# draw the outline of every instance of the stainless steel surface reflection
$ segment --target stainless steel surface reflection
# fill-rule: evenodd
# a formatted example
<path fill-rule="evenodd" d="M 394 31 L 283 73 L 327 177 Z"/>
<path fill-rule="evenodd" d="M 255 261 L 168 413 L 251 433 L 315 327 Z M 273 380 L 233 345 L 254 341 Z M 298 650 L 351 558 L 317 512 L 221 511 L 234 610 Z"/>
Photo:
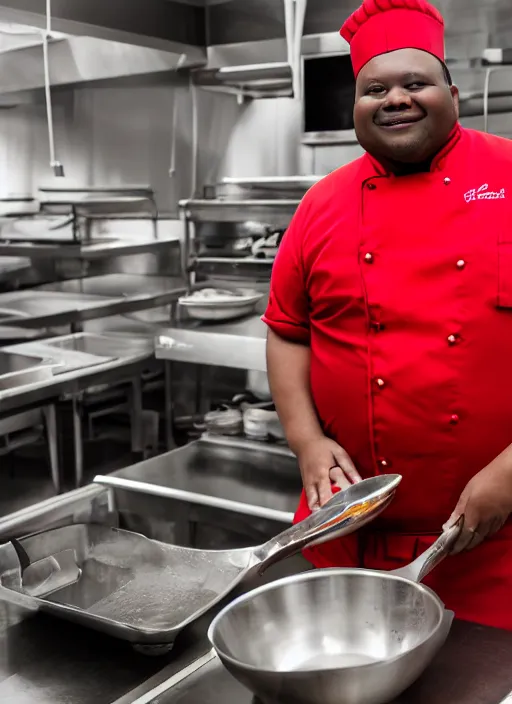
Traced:
<path fill-rule="evenodd" d="M 297 704 L 340 704 L 340 699 L 345 704 L 384 704 L 394 699 L 420 676 L 447 638 L 453 618 L 433 591 L 397 574 L 357 569 L 328 569 L 286 578 L 257 589 L 231 603 L 213 620 L 208 633 L 210 641 L 227 669 L 242 683 L 265 702 L 293 702 Z M 460 524 L 444 534 L 415 563 L 415 576 L 424 576 L 449 552 L 460 532 Z"/>
<path fill-rule="evenodd" d="M 40 382 L 52 378 L 52 362 L 45 363 L 43 359 L 26 355 L 0 351 L 0 392 L 9 389 Z"/>
<path fill-rule="evenodd" d="M 20 540 L 19 544 L 31 564 L 65 552 L 73 554 L 76 565 L 66 573 L 71 575 L 68 585 L 63 582 L 58 560 L 54 561 L 57 573 L 43 576 L 53 578 L 40 585 L 32 583 L 34 597 L 21 590 L 20 565 L 13 561 L 11 544 L 0 546 L 0 584 L 4 587 L 2 597 L 9 601 L 9 591 L 18 603 L 26 596 L 27 605 L 137 644 L 153 645 L 172 644 L 180 631 L 227 595 L 243 580 L 254 574 L 260 574 L 276 562 L 299 552 L 304 546 L 354 531 L 361 524 L 376 516 L 388 502 L 402 478 L 398 475 L 368 479 L 338 494 L 324 507 L 300 523 L 287 529 L 266 543 L 255 548 L 208 551 L 169 545 L 131 532 L 110 527 L 83 524 L 59 528 Z M 44 585 L 55 582 L 56 578 L 61 578 L 62 588 L 44 594 Z"/>

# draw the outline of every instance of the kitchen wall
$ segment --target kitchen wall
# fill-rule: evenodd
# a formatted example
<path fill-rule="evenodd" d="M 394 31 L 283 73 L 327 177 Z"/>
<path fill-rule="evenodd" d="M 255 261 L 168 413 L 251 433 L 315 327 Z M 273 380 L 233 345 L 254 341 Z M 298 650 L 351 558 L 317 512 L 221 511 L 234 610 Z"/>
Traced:
<path fill-rule="evenodd" d="M 0 112 L 0 195 L 23 192 L 35 193 L 39 184 L 116 184 L 147 183 L 156 188 L 160 210 L 175 212 L 177 199 L 191 196 L 193 185 L 192 153 L 193 131 L 192 108 L 193 98 L 187 85 L 173 86 L 120 87 L 115 86 L 54 91 L 55 139 L 58 159 L 64 164 L 67 179 L 54 179 L 49 167 L 48 140 L 45 108 L 40 99 L 35 103 Z M 232 97 L 197 92 L 197 104 L 199 147 L 197 182 L 202 183 L 211 179 L 218 170 L 239 114 L 243 111 Z M 170 177 L 171 151 L 175 148 L 175 175 Z M 173 126 L 175 102 L 177 120 Z"/>
<path fill-rule="evenodd" d="M 65 167 L 66 183 L 107 184 L 149 183 L 156 189 L 160 210 L 176 215 L 176 202 L 191 195 L 193 188 L 192 148 L 193 136 L 193 97 L 187 84 L 171 86 L 92 87 L 56 91 L 54 95 L 54 113 L 57 155 Z M 300 147 L 301 109 L 299 101 L 289 99 L 261 100 L 239 105 L 234 97 L 197 90 L 196 94 L 199 154 L 196 181 L 199 186 L 225 176 L 241 177 L 325 173 L 361 154 L 359 145 L 312 147 Z M 38 185 L 63 181 L 53 177 L 48 164 L 48 139 L 45 108 L 40 95 L 34 103 L 0 111 L 0 196 L 23 193 L 36 193 Z M 489 116 L 489 131 L 512 138 L 512 114 Z M 463 122 L 467 127 L 483 128 L 483 117 L 466 118 Z M 174 134 L 175 138 L 175 174 L 169 175 Z M 178 119 L 173 127 L 174 108 Z"/>
<path fill-rule="evenodd" d="M 160 210 L 175 213 L 177 200 L 191 196 L 193 189 L 193 97 L 188 84 L 173 86 L 117 87 L 90 87 L 55 91 L 53 101 L 57 157 L 65 166 L 66 181 L 54 178 L 49 167 L 48 138 L 45 107 L 40 96 L 36 96 L 34 103 L 0 111 L 0 196 L 35 192 L 40 184 L 118 184 L 149 183 L 156 189 Z M 222 176 L 291 175 L 299 172 L 297 141 L 300 128 L 300 105 L 295 101 L 286 99 L 255 101 L 240 105 L 234 96 L 196 90 L 198 148 L 197 183 L 199 187 Z M 175 148 L 175 173 L 170 177 L 171 153 Z"/>

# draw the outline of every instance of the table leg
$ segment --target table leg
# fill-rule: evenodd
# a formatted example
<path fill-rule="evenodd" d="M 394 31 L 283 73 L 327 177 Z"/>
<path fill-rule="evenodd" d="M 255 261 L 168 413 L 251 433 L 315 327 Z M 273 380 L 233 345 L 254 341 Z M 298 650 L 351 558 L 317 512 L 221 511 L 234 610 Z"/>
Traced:
<path fill-rule="evenodd" d="M 143 428 L 144 430 L 142 400 L 142 381 L 140 377 L 132 378 L 130 394 L 129 393 L 130 402 L 130 414 L 131 436 L 131 451 L 134 453 L 142 453 L 144 449 Z"/>
<path fill-rule="evenodd" d="M 75 394 L 73 394 L 72 399 L 73 430 L 74 452 L 75 474 L 75 487 L 78 488 L 82 485 L 83 479 L 83 450 L 82 427 L 81 399 Z"/>
<path fill-rule="evenodd" d="M 173 418 L 172 393 L 172 362 L 166 360 L 164 363 L 164 411 L 165 433 L 165 440 L 167 452 L 176 448 L 176 444 L 173 432 Z"/>
<path fill-rule="evenodd" d="M 52 479 L 56 493 L 61 493 L 61 482 L 59 460 L 59 458 L 57 427 L 56 408 L 54 403 L 43 408 L 48 446 Z"/>

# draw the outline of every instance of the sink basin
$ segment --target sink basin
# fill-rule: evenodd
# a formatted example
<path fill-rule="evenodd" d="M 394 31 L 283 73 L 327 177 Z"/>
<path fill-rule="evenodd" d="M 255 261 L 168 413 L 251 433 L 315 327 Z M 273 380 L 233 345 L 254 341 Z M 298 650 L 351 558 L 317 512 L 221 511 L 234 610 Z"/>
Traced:
<path fill-rule="evenodd" d="M 8 389 L 41 382 L 52 378 L 53 374 L 53 364 L 45 362 L 42 358 L 28 356 L 15 353 L 10 353 L 0 350 L 0 392 Z"/>
<path fill-rule="evenodd" d="M 122 358 L 126 358 L 153 351 L 153 346 L 151 342 L 146 339 L 134 339 L 118 336 L 120 337 L 84 332 L 86 333 L 78 333 L 43 341 L 46 347 L 59 349 L 103 358 L 107 361 Z"/>
<path fill-rule="evenodd" d="M 90 355 L 102 357 L 111 360 L 120 356 L 126 356 L 126 350 L 124 341 L 120 342 L 114 339 L 88 333 L 79 333 L 53 340 L 48 340 L 44 342 L 45 346 L 73 352 L 78 352 Z"/>

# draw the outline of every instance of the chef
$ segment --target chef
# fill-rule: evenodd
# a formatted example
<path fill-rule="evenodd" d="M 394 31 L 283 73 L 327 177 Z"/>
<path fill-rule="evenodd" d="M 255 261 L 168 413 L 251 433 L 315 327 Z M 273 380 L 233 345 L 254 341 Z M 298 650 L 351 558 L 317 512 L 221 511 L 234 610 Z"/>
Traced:
<path fill-rule="evenodd" d="M 366 0 L 342 27 L 341 34 L 349 42 L 356 83 L 354 118 L 356 134 L 366 154 L 322 179 L 304 197 L 280 246 L 273 270 L 269 301 L 264 320 L 268 326 L 267 359 L 271 391 L 288 440 L 299 461 L 304 490 L 295 520 L 302 519 L 350 482 L 393 471 L 404 477 L 392 506 L 374 523 L 357 534 L 304 551 L 314 567 L 352 566 L 388 570 L 404 565 L 433 543 L 440 532 L 464 513 L 465 525 L 454 552 L 425 581 L 459 618 L 512 630 L 512 401 L 512 141 L 462 128 L 458 121 L 458 94 L 444 61 L 444 26 L 441 14 L 425 0 Z"/>

